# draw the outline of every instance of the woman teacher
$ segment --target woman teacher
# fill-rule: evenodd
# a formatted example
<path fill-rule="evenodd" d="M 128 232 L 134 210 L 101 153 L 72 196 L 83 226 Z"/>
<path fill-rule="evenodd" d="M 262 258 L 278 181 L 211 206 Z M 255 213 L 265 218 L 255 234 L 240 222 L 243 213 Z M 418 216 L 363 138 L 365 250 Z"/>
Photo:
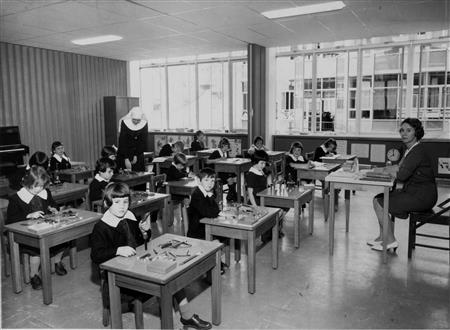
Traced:
<path fill-rule="evenodd" d="M 118 152 L 117 154 L 119 167 L 120 167 L 126 170 L 141 171 L 145 171 L 144 153 L 147 149 L 148 123 L 146 118 L 142 111 L 139 107 L 133 107 L 128 114 L 121 118 L 119 122 L 119 131 L 120 129 Z"/>
<path fill-rule="evenodd" d="M 389 213 L 394 216 L 399 218 L 406 219 L 410 212 L 417 212 L 429 210 L 434 206 L 437 200 L 437 190 L 431 158 L 428 154 L 425 146 L 420 142 L 424 134 L 424 130 L 421 121 L 415 118 L 406 118 L 401 124 L 399 132 L 403 143 L 407 148 L 398 166 L 385 167 L 382 171 L 390 174 L 395 177 L 396 181 L 395 189 L 389 193 Z M 379 236 L 372 241 L 366 242 L 371 245 L 373 250 L 382 251 L 383 215 L 383 193 L 374 197 L 373 204 L 374 208 L 379 224 Z M 387 249 L 391 249 L 395 251 L 398 247 L 398 243 L 394 235 L 393 225 L 392 221 L 388 221 Z"/>

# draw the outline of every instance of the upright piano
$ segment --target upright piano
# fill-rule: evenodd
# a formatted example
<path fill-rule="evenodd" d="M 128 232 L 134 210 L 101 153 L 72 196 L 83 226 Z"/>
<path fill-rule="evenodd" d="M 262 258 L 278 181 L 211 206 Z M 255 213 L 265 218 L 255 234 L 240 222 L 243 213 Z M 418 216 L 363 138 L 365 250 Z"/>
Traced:
<path fill-rule="evenodd" d="M 17 170 L 17 167 L 24 166 L 26 163 L 26 157 L 29 153 L 29 147 L 21 143 L 19 128 L 18 126 L 5 126 L 0 128 L 0 175 L 9 175 L 13 173 Z"/>

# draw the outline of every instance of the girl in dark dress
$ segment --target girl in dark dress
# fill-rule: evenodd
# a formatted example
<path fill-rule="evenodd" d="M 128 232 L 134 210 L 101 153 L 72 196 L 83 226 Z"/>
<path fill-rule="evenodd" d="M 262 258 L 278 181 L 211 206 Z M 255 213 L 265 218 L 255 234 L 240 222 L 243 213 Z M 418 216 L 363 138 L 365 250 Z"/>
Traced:
<path fill-rule="evenodd" d="M 402 141 L 406 147 L 406 151 L 398 166 L 390 166 L 379 170 L 396 177 L 396 189 L 389 194 L 389 213 L 398 218 L 407 218 L 410 212 L 425 211 L 433 208 L 437 200 L 437 189 L 435 179 L 435 174 L 432 167 L 432 161 L 425 147 L 420 141 L 424 135 L 424 131 L 421 121 L 415 118 L 406 118 L 402 123 L 399 131 Z M 375 250 L 382 251 L 383 215 L 383 194 L 378 194 L 373 201 L 374 209 L 378 219 L 379 225 L 379 236 L 373 240 L 367 242 Z M 388 227 L 387 248 L 395 251 L 398 247 L 398 243 L 395 237 L 392 222 L 388 221 Z"/>
<path fill-rule="evenodd" d="M 127 115 L 121 118 L 119 125 L 120 129 L 119 144 L 117 155 L 118 161 L 118 166 L 121 168 L 134 171 L 145 171 L 144 153 L 147 149 L 148 123 L 143 113 L 139 107 L 133 107 Z"/>
<path fill-rule="evenodd" d="M 331 138 L 330 138 L 324 142 L 321 146 L 317 147 L 314 153 L 314 158 L 313 160 L 318 162 L 322 162 L 322 161 L 321 157 L 326 156 L 332 154 L 336 154 L 337 143 L 335 139 Z"/>
<path fill-rule="evenodd" d="M 54 141 L 56 142 L 53 142 L 51 147 L 52 151 L 52 156 L 50 160 L 50 168 L 49 166 L 50 171 L 54 171 L 61 170 L 70 169 L 71 167 L 70 159 L 69 158 L 66 154 L 64 149 L 64 145 L 59 141 Z"/>
<path fill-rule="evenodd" d="M 287 182 L 293 182 L 297 183 L 298 181 L 297 174 L 297 170 L 290 165 L 293 164 L 308 163 L 303 154 L 303 145 L 297 141 L 292 143 L 289 152 L 285 158 L 285 178 Z"/>
<path fill-rule="evenodd" d="M 191 151 L 193 151 L 193 152 L 205 149 L 204 139 L 205 137 L 204 133 L 200 130 L 195 133 L 193 142 L 191 144 Z"/>
<path fill-rule="evenodd" d="M 46 188 L 50 181 L 50 177 L 43 167 L 33 165 L 26 173 L 22 180 L 23 187 L 16 193 L 10 197 L 8 206 L 6 223 L 8 224 L 30 219 L 30 220 L 43 218 L 45 214 L 55 213 L 58 211 L 56 204 L 53 199 L 50 191 Z M 29 248 L 29 251 L 35 251 L 30 257 L 30 276 L 33 289 L 41 289 L 42 283 L 39 274 L 40 259 L 39 254 L 39 249 Z M 64 250 L 68 245 L 62 245 L 49 249 L 52 255 L 57 261 L 55 270 L 58 275 L 65 275 L 67 272 L 62 261 Z"/>

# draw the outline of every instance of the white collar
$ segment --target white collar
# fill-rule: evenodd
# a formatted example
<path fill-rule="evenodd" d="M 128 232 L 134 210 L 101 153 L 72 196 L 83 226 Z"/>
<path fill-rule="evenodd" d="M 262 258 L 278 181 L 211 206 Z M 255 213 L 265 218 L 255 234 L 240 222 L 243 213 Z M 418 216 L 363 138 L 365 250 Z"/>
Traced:
<path fill-rule="evenodd" d="M 120 221 L 124 219 L 128 219 L 130 220 L 137 221 L 136 218 L 132 212 L 128 210 L 124 216 L 123 218 L 119 218 L 112 214 L 108 209 L 104 214 L 101 220 L 111 227 L 116 228 Z"/>
<path fill-rule="evenodd" d="M 135 131 L 141 130 L 147 123 L 147 121 L 143 119 L 136 125 L 133 123 L 131 118 L 127 118 L 123 120 L 124 123 L 130 130 Z"/>
<path fill-rule="evenodd" d="M 101 177 L 99 173 L 97 173 L 94 178 L 96 180 L 100 182 L 110 182 L 104 178 L 102 176 Z"/>
<path fill-rule="evenodd" d="M 199 183 L 198 187 L 205 197 L 212 197 L 213 195 L 213 193 L 211 192 L 206 192 L 206 191 L 202 185 L 200 184 Z"/>
<path fill-rule="evenodd" d="M 403 157 L 404 159 L 410 151 L 416 146 L 420 143 L 419 142 L 418 140 L 416 143 L 411 146 L 411 147 L 407 149 Z"/>
<path fill-rule="evenodd" d="M 31 203 L 30 202 L 36 195 L 34 195 L 30 193 L 27 189 L 23 187 L 17 193 L 18 197 L 27 204 Z M 37 196 L 45 200 L 47 200 L 48 196 L 47 190 L 45 189 L 38 193 Z"/>
<path fill-rule="evenodd" d="M 255 174 L 260 176 L 264 176 L 264 175 L 263 171 L 256 169 L 253 165 L 249 170 L 249 172 L 251 172 Z"/>
<path fill-rule="evenodd" d="M 324 154 L 328 154 L 328 151 L 324 145 L 321 145 L 322 150 L 326 153 Z"/>
<path fill-rule="evenodd" d="M 217 149 L 221 157 L 222 158 L 226 158 L 227 157 L 226 153 L 222 151 L 223 150 L 219 148 Z"/>
<path fill-rule="evenodd" d="M 69 162 L 69 158 L 68 157 L 64 155 L 62 156 L 55 154 L 53 154 L 53 157 L 59 162 L 63 161 L 61 160 L 64 159 Z"/>
<path fill-rule="evenodd" d="M 301 155 L 297 157 L 296 158 L 293 154 L 289 154 L 290 157 L 295 161 L 304 161 L 304 159 L 302 155 Z"/>

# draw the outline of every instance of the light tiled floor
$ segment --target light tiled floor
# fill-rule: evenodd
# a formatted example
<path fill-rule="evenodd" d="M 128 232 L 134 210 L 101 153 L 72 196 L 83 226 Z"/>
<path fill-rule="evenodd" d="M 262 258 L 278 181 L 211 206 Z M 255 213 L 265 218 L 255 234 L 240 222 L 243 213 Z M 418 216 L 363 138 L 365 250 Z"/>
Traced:
<path fill-rule="evenodd" d="M 328 224 L 324 222 L 320 194 L 316 192 L 315 227 L 313 236 L 307 234 L 306 220 L 303 225 L 300 248 L 296 250 L 293 245 L 293 233 L 292 212 L 288 213 L 284 228 L 286 235 L 281 241 L 279 267 L 276 271 L 271 268 L 271 243 L 261 247 L 257 254 L 256 293 L 252 295 L 247 293 L 246 259 L 244 255 L 240 263 L 232 263 L 229 271 L 223 276 L 222 323 L 218 328 L 228 329 L 247 328 L 450 328 L 450 269 L 448 252 L 418 248 L 410 262 L 407 258 L 407 221 L 396 221 L 396 235 L 401 245 L 396 255 L 390 255 L 386 266 L 382 263 L 381 254 L 370 249 L 365 241 L 376 236 L 377 226 L 371 203 L 371 193 L 358 192 L 352 199 L 350 233 L 345 233 L 343 198 L 340 198 L 340 208 L 337 214 L 335 234 L 335 254 L 331 258 L 328 253 Z M 42 304 L 42 294 L 25 284 L 22 294 L 13 294 L 10 278 L 2 278 L 2 328 L 103 328 L 101 321 L 101 304 L 99 286 L 93 282 L 88 248 L 79 252 L 79 267 L 63 277 L 53 276 L 54 303 L 48 306 Z M 189 285 L 188 293 L 195 312 L 210 320 L 210 288 L 203 280 Z M 156 328 L 160 326 L 158 302 L 154 299 L 146 303 L 144 320 L 146 328 Z M 132 313 L 124 314 L 124 327 L 134 328 L 134 319 Z M 440 200 L 450 196 L 450 188 L 440 188 Z M 434 226 L 429 232 L 449 232 L 444 227 Z M 175 315 L 175 327 L 181 327 L 179 316 Z"/>

